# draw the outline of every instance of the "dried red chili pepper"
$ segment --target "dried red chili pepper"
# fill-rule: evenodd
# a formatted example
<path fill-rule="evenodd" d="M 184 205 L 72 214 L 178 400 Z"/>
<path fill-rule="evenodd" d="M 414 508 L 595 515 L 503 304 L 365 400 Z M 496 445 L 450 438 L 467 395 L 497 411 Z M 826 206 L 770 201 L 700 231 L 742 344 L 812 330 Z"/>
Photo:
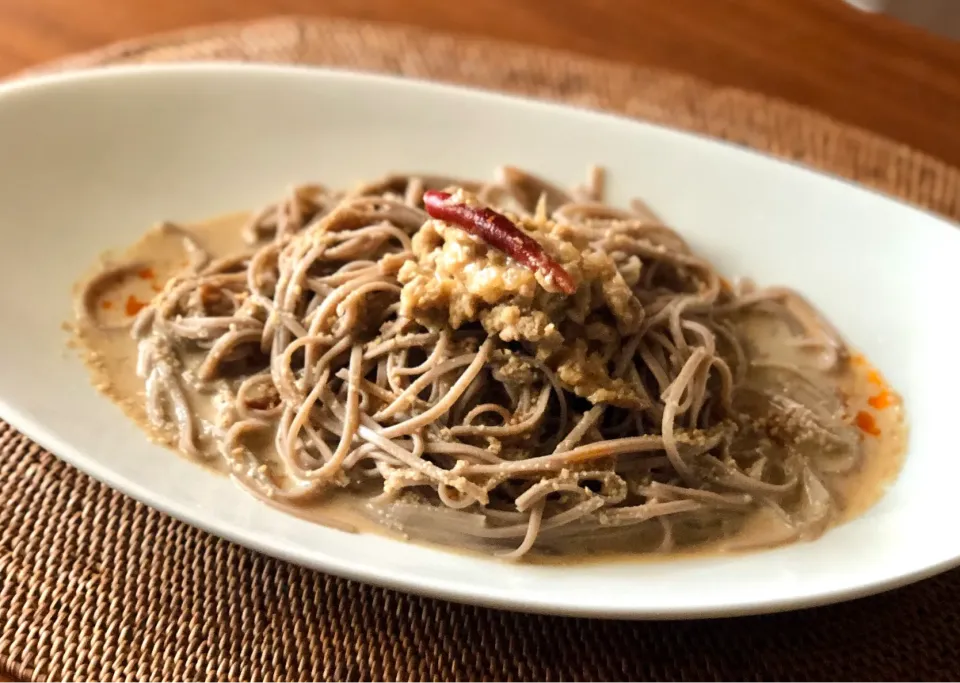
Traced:
<path fill-rule="evenodd" d="M 566 270 L 558 263 L 546 254 L 538 242 L 527 235 L 505 216 L 486 207 L 474 207 L 461 203 L 449 201 L 453 195 L 446 192 L 431 190 L 424 193 L 423 200 L 427 212 L 431 217 L 453 224 L 509 256 L 533 272 L 539 272 L 566 294 L 573 294 L 576 290 L 576 284 Z"/>

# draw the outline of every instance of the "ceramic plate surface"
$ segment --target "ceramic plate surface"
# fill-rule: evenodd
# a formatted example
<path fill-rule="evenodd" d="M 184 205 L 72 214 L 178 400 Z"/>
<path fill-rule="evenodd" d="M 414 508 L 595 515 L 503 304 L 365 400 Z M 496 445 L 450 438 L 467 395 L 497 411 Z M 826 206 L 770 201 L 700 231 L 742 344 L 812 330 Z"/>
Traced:
<path fill-rule="evenodd" d="M 959 563 L 960 535 L 953 532 L 960 461 L 957 452 L 960 320 L 954 301 L 960 290 L 960 233 L 948 222 L 853 185 L 726 144 L 620 118 L 491 94 L 398 79 L 310 69 L 240 65 L 194 65 L 126 68 L 57 76 L 0 86 L 0 276 L 5 284 L 0 292 L 0 415 L 44 446 L 82 470 L 153 507 L 257 550 L 341 576 L 448 599 L 529 611 L 634 618 L 717 616 L 795 608 L 850 598 L 910 582 Z M 616 204 L 641 195 L 724 273 L 794 287 L 807 295 L 904 395 L 911 429 L 906 468 L 885 497 L 866 514 L 812 542 L 746 555 L 550 567 L 514 565 L 323 528 L 267 508 L 222 479 L 147 441 L 142 433 L 90 385 L 85 367 L 66 347 L 61 324 L 71 316 L 71 286 L 102 251 L 131 243 L 157 220 L 191 221 L 272 201 L 293 183 L 315 180 L 338 187 L 395 169 L 486 177 L 501 163 L 520 165 L 566 185 L 581 181 L 587 163 L 600 163 L 609 170 L 609 198 Z"/>

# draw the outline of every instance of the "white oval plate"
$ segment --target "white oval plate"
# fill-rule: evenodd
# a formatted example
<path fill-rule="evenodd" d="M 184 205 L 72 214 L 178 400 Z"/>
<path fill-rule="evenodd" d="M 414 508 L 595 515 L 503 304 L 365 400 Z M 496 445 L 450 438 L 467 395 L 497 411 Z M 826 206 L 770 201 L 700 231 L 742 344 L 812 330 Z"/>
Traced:
<path fill-rule="evenodd" d="M 0 86 L 0 271 L 5 285 L 0 292 L 0 414 L 29 436 L 83 471 L 158 509 L 224 537 L 272 555 L 354 579 L 465 602 L 539 612 L 637 618 L 717 616 L 796 608 L 864 595 L 930 575 L 960 562 L 960 535 L 954 529 L 960 454 L 955 452 L 960 371 L 960 320 L 952 300 L 960 290 L 960 234 L 947 222 L 858 187 L 729 145 L 625 119 L 479 92 L 390 78 L 297 68 L 231 65 L 120 68 Z M 193 220 L 274 200 L 290 183 L 313 179 L 336 185 L 398 169 L 483 177 L 506 161 L 532 169 L 564 184 L 580 181 L 588 162 L 607 166 L 611 199 L 618 203 L 640 194 L 724 271 L 797 288 L 809 296 L 904 394 L 912 429 L 903 476 L 875 508 L 817 541 L 754 554 L 651 562 L 572 565 L 565 567 L 520 566 L 322 528 L 269 509 L 221 479 L 154 445 L 90 384 L 85 368 L 66 348 L 61 323 L 70 317 L 71 286 L 103 250 L 128 244 L 159 219 Z"/>

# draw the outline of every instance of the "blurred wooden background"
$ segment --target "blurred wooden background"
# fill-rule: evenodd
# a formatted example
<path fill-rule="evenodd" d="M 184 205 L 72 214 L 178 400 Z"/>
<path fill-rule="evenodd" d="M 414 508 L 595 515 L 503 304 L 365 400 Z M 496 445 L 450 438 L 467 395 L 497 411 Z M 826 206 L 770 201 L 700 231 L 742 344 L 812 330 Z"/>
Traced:
<path fill-rule="evenodd" d="M 71 52 L 91 49 L 113 41 L 199 24 L 250 19 L 279 14 L 311 14 L 413 24 L 430 28 L 549 46 L 607 58 L 686 71 L 711 81 L 757 90 L 819 109 L 843 121 L 860 125 L 960 165 L 960 44 L 881 17 L 859 13 L 840 0 L 511 0 L 171 0 L 148 3 L 144 0 L 0 0 L 0 73 L 5 74 Z"/>

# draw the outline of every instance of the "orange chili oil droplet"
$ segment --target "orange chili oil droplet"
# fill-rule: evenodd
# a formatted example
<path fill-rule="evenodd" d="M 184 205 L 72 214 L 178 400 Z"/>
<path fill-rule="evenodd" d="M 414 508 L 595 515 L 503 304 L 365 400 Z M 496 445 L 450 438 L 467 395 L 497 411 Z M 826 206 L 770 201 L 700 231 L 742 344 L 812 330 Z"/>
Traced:
<path fill-rule="evenodd" d="M 101 303 L 101 307 L 106 310 L 110 310 L 113 306 L 113 302 L 107 300 Z"/>
<path fill-rule="evenodd" d="M 882 377 L 879 372 L 872 368 L 867 374 L 867 381 L 877 386 L 883 386 L 885 383 Z"/>
<path fill-rule="evenodd" d="M 154 278 L 155 274 L 152 268 L 146 267 L 139 270 L 137 274 L 141 279 L 149 280 Z"/>
<path fill-rule="evenodd" d="M 126 299 L 125 309 L 127 316 L 133 316 L 140 312 L 147 304 L 147 303 L 138 299 L 135 296 L 131 295 Z"/>
<path fill-rule="evenodd" d="M 868 401 L 869 405 L 878 410 L 884 409 L 890 406 L 894 403 L 894 396 L 888 391 L 884 390 L 879 393 L 869 398 Z"/>
<path fill-rule="evenodd" d="M 856 425 L 864 432 L 873 436 L 877 436 L 880 434 L 880 430 L 876 423 L 875 418 L 869 412 L 861 411 L 856 414 Z"/>
<path fill-rule="evenodd" d="M 854 354 L 850 359 L 851 364 L 858 366 L 863 366 L 866 362 L 866 358 L 861 354 Z"/>

